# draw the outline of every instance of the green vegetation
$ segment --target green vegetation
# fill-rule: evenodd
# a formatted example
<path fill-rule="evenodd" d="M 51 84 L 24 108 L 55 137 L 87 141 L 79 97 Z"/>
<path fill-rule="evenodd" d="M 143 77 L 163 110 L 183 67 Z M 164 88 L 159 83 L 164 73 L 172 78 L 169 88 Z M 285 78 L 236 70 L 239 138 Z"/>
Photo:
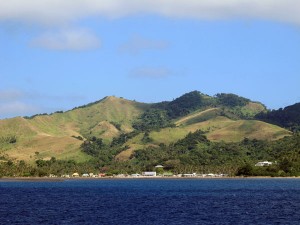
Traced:
<path fill-rule="evenodd" d="M 133 123 L 133 128 L 139 131 L 143 131 L 152 130 L 163 128 L 171 125 L 170 119 L 169 118 L 167 114 L 167 111 L 158 109 L 149 109 L 141 115 L 141 116 L 137 121 Z"/>
<path fill-rule="evenodd" d="M 198 111 L 200 115 L 189 120 L 186 125 L 197 123 L 212 119 L 218 116 L 225 116 L 232 119 L 252 119 L 257 114 L 265 110 L 265 107 L 261 104 L 252 102 L 248 99 L 232 94 L 226 94 L 222 93 L 212 97 L 205 95 L 198 91 L 194 91 L 181 96 L 170 102 L 164 102 L 153 104 L 151 109 L 145 111 L 135 123 L 133 123 L 133 128 L 141 131 L 152 130 L 156 130 L 160 128 L 164 128 L 170 126 L 174 126 L 171 121 L 184 117 L 190 114 L 193 114 Z M 203 112 L 207 111 L 207 113 Z"/>
<path fill-rule="evenodd" d="M 174 119 L 179 117 L 184 116 L 196 110 L 206 106 L 210 105 L 211 102 L 206 99 L 203 94 L 197 91 L 195 91 L 185 94 L 171 102 L 167 105 L 167 111 L 170 118 Z"/>
<path fill-rule="evenodd" d="M 25 118 L 16 118 L 0 121 L 0 175 L 5 176 L 43 176 L 51 173 L 59 175 L 76 171 L 89 172 L 105 172 L 110 174 L 123 173 L 135 173 L 147 170 L 153 170 L 155 165 L 162 164 L 166 173 L 224 173 L 232 175 L 244 175 L 299 176 L 299 136 L 281 127 L 254 119 L 268 115 L 265 106 L 260 103 L 232 94 L 218 94 L 212 97 L 197 91 L 193 91 L 171 101 L 152 104 L 147 104 L 114 97 L 106 97 L 99 101 L 82 106 L 66 112 L 58 111 L 49 115 L 43 114 Z M 297 125 L 297 105 L 282 110 L 293 119 L 291 123 L 283 116 L 276 121 L 285 121 L 286 126 L 296 131 Z M 271 166 L 262 168 L 253 166 L 259 161 L 278 161 Z M 272 117 L 277 117 L 277 111 Z"/>
<path fill-rule="evenodd" d="M 105 166 L 110 164 L 114 159 L 114 157 L 122 151 L 126 150 L 128 148 L 127 146 L 123 147 L 122 148 L 122 144 L 126 142 L 126 137 L 130 138 L 130 135 L 135 135 L 131 133 L 128 134 L 125 134 L 121 135 L 118 139 L 114 139 L 111 143 L 110 145 L 106 145 L 101 138 L 92 137 L 91 139 L 84 141 L 82 145 L 81 146 L 81 150 L 85 153 L 94 157 L 94 158 L 99 166 Z"/>
<path fill-rule="evenodd" d="M 295 135 L 275 141 L 269 141 L 245 139 L 241 142 L 234 143 L 216 142 L 212 142 L 207 139 L 204 131 L 198 130 L 175 142 L 168 145 L 161 144 L 157 146 L 151 146 L 135 151 L 127 162 L 117 162 L 116 155 L 128 148 L 120 144 L 113 146 L 104 144 L 102 140 L 95 137 L 90 140 L 86 140 L 81 147 L 84 152 L 94 157 L 86 163 L 78 163 L 72 160 L 58 160 L 53 157 L 49 160 L 36 159 L 36 166 L 31 166 L 22 161 L 22 164 L 9 161 L 0 163 L 1 172 L 1 176 L 45 176 L 51 174 L 60 175 L 77 171 L 88 172 L 86 171 L 99 172 L 103 171 L 113 174 L 137 172 L 153 169 L 155 165 L 160 164 L 165 166 L 164 170 L 174 173 L 189 173 L 193 172 L 202 173 L 225 173 L 231 175 L 256 176 L 300 176 L 300 135 Z M 264 160 L 275 162 L 274 165 L 267 167 L 254 167 L 255 163 Z M 36 157 L 39 158 L 40 154 L 36 152 Z M 145 133 L 144 137 L 148 138 Z"/>
<path fill-rule="evenodd" d="M 100 169 L 96 164 L 91 162 L 79 163 L 73 160 L 57 160 L 54 156 L 49 160 L 44 160 L 40 159 L 36 160 L 35 165 L 29 165 L 24 161 L 20 161 L 14 162 L 12 161 L 0 162 L 0 177 L 40 177 L 49 176 L 50 174 L 60 176 L 66 174 L 73 174 L 75 171 L 81 174 L 85 173 L 90 172 L 98 173 Z"/>
<path fill-rule="evenodd" d="M 247 105 L 250 101 L 251 100 L 235 95 L 236 94 L 231 94 L 219 93 L 221 94 L 217 94 L 216 96 L 218 103 L 224 106 L 231 107 L 243 106 Z"/>
<path fill-rule="evenodd" d="M 293 131 L 300 131 L 300 103 L 298 103 L 287 107 L 283 109 L 281 108 L 278 110 L 274 110 L 266 112 L 263 112 L 257 115 L 256 118 L 269 123 L 276 124 L 276 125 L 284 127 Z"/>
<path fill-rule="evenodd" d="M 45 113 L 40 113 L 42 114 L 37 114 L 30 116 L 24 116 L 25 119 L 34 119 L 36 117 L 41 116 L 45 116 L 49 114 Z"/>
<path fill-rule="evenodd" d="M 135 152 L 130 160 L 136 163 L 143 169 L 152 168 L 158 164 L 166 165 L 167 169 L 175 173 L 189 173 L 193 172 L 204 173 L 212 172 L 219 173 L 226 173 L 232 175 L 243 175 L 247 176 L 251 175 L 270 176 L 300 176 L 300 136 L 297 135 L 273 142 L 245 139 L 241 142 L 236 143 L 214 142 L 210 142 L 204 135 L 203 131 L 198 131 L 188 134 L 185 138 L 180 140 L 174 144 L 170 144 L 169 146 L 161 145 L 158 147 L 150 147 Z M 274 165 L 267 167 L 255 167 L 254 165 L 259 161 L 265 160 L 276 162 Z"/>

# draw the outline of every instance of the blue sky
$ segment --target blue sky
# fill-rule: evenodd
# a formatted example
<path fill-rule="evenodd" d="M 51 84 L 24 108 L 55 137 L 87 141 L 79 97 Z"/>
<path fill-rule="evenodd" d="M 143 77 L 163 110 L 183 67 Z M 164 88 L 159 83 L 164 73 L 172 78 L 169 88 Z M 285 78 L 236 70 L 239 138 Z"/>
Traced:
<path fill-rule="evenodd" d="M 269 109 L 277 109 L 300 101 L 300 16 L 297 11 L 300 7 L 299 0 L 266 0 L 262 1 L 246 0 L 229 0 L 225 1 L 209 0 L 86 0 L 18 0 L 0 1 L 0 118 L 29 115 L 68 109 L 101 99 L 106 96 L 113 95 L 143 102 L 156 102 L 173 99 L 189 91 L 198 90 L 206 94 L 213 95 L 223 92 L 237 94 L 265 104 Z"/>

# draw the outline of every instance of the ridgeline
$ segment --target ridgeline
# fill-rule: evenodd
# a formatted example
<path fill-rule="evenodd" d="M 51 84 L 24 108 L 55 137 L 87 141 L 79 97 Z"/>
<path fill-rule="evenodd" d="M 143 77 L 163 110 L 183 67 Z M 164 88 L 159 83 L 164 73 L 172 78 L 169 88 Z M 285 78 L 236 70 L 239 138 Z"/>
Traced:
<path fill-rule="evenodd" d="M 231 174 L 286 176 L 299 174 L 300 170 L 299 156 L 300 140 L 296 132 L 299 127 L 298 104 L 275 111 L 270 111 L 262 104 L 234 94 L 227 94 L 223 93 L 212 96 L 206 95 L 198 91 L 193 91 L 173 100 L 153 104 L 141 103 L 111 96 L 90 104 L 84 105 L 65 112 L 59 111 L 49 115 L 44 114 L 0 120 L 0 176 L 41 176 L 51 174 L 61 174 L 78 171 L 83 173 L 89 171 L 114 174 L 123 173 L 134 173 L 153 169 L 155 165 L 160 164 L 165 165 L 165 170 L 175 173 L 197 172 L 202 173 L 209 172 L 217 172 Z M 255 163 L 263 160 L 276 161 L 273 166 L 265 168 L 254 168 Z"/>

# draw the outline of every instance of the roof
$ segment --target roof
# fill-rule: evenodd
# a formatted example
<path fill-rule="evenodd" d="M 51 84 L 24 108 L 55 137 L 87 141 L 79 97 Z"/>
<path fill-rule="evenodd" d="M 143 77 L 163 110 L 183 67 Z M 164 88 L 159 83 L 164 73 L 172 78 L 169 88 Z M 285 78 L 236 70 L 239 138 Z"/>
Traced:
<path fill-rule="evenodd" d="M 162 165 L 159 165 L 155 166 L 155 168 L 163 168 L 163 166 Z"/>

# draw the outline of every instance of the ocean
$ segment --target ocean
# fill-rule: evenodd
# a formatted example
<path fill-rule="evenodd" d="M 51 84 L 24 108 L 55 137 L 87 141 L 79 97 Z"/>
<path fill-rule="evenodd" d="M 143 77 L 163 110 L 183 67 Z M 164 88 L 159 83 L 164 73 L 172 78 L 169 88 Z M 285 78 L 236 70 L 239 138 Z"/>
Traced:
<path fill-rule="evenodd" d="M 69 180 L 53 182 L 41 181 L 0 181 L 0 224 L 108 224 L 147 224 L 151 225 L 160 224 L 264 224 L 300 224 L 300 179 L 282 179 L 276 178 L 262 179 L 144 179 L 117 179 Z"/>

